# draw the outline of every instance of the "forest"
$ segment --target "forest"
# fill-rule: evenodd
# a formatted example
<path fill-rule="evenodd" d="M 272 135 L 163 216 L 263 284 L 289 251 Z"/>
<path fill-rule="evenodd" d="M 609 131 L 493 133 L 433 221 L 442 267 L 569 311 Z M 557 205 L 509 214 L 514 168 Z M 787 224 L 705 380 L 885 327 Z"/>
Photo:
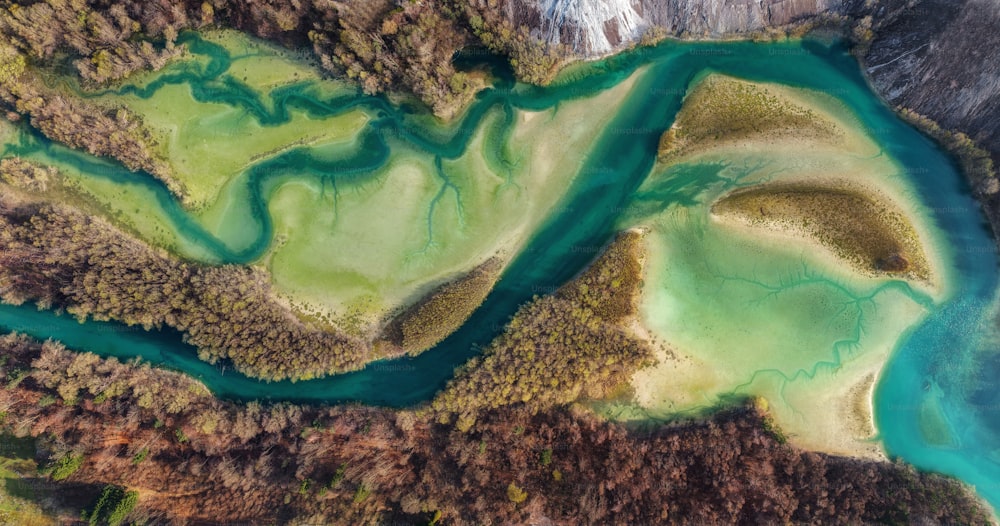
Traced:
<path fill-rule="evenodd" d="M 73 515 L 73 505 L 91 510 L 120 511 L 133 491 L 135 501 L 124 520 L 163 523 L 330 523 L 458 524 L 519 523 L 548 519 L 557 524 L 882 523 L 989 524 L 989 516 L 976 499 L 952 479 L 918 472 L 905 465 L 802 452 L 780 440 L 759 406 L 752 404 L 723 411 L 708 420 L 637 429 L 603 421 L 577 405 L 558 405 L 539 411 L 518 403 L 499 410 L 484 410 L 466 431 L 413 411 L 354 406 L 323 407 L 252 403 L 240 405 L 218 400 L 192 379 L 143 364 L 118 362 L 13 335 L 0 337 L 4 359 L 0 375 L 7 388 L 0 391 L 4 430 L 12 436 L 34 436 L 40 470 L 32 479 L 50 513 Z M 67 491 L 40 491 L 65 485 Z M 103 495 L 109 504 L 97 507 Z"/>
<path fill-rule="evenodd" d="M 96 155 L 115 158 L 131 170 L 142 170 L 159 179 L 176 195 L 184 195 L 183 186 L 172 176 L 166 163 L 154 155 L 156 141 L 138 116 L 124 107 L 104 107 L 51 84 L 52 73 L 74 72 L 85 89 L 109 86 L 139 70 L 157 70 L 185 50 L 175 42 L 181 31 L 217 27 L 234 28 L 294 48 L 311 49 L 319 66 L 328 74 L 351 79 L 366 93 L 414 94 L 444 120 L 457 115 L 484 84 L 482 76 L 456 70 L 452 59 L 459 50 L 478 47 L 508 58 L 519 78 L 538 83 L 548 82 L 566 60 L 567 51 L 530 38 L 526 27 L 512 27 L 491 1 L 424 0 L 419 2 L 304 0 L 269 2 L 227 0 L 183 1 L 121 1 L 45 0 L 13 3 L 0 7 L 0 107 L 11 122 L 23 119 L 51 139 Z"/>
<path fill-rule="evenodd" d="M 17 196 L 11 187 L 0 193 L 0 295 L 7 303 L 19 304 L 30 301 L 44 308 L 64 310 L 82 319 L 115 320 L 149 329 L 169 326 L 182 332 L 185 340 L 198 348 L 200 357 L 211 363 L 226 359 L 247 375 L 273 380 L 302 379 L 360 368 L 370 359 L 370 343 L 351 336 L 307 326 L 274 298 L 267 275 L 259 269 L 234 265 L 206 266 L 182 261 L 129 236 L 101 218 L 89 216 L 66 205 L 53 204 Z"/>

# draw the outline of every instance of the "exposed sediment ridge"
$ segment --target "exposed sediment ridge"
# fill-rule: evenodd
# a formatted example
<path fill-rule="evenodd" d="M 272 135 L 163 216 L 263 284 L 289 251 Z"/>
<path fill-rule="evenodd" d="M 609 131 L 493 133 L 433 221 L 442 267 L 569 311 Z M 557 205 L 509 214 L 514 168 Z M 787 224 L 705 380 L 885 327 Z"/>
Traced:
<path fill-rule="evenodd" d="M 932 279 L 924 249 L 913 226 L 896 206 L 869 187 L 863 191 L 846 182 L 840 185 L 791 182 L 758 186 L 737 190 L 715 202 L 711 209 L 714 216 L 724 221 L 735 221 L 743 225 L 786 233 L 795 237 L 812 239 L 863 274 L 903 277 L 928 282 Z"/>

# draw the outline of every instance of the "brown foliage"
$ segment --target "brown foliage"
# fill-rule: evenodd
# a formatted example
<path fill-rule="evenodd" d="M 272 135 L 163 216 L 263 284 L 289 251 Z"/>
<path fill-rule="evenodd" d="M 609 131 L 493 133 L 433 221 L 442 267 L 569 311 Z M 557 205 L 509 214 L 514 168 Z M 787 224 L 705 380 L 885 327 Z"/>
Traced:
<path fill-rule="evenodd" d="M 48 184 L 56 177 L 56 170 L 51 167 L 42 167 L 19 158 L 13 157 L 0 159 L 0 181 L 15 187 L 31 191 L 46 191 Z"/>
<path fill-rule="evenodd" d="M 503 265 L 499 259 L 494 256 L 471 271 L 456 279 L 441 285 L 395 317 L 383 332 L 382 339 L 391 347 L 400 350 L 391 354 L 399 354 L 403 352 L 414 354 L 433 347 L 466 321 L 475 309 L 480 306 L 494 285 Z"/>
<path fill-rule="evenodd" d="M 257 522 L 365 523 L 387 521 L 425 525 L 437 511 L 447 524 L 522 523 L 545 516 L 556 524 L 610 524 L 935 523 L 988 524 L 988 515 L 968 492 L 950 478 L 918 473 L 902 465 L 803 452 L 777 442 L 765 428 L 763 415 L 750 407 L 723 412 L 708 420 L 635 432 L 574 409 L 552 408 L 540 413 L 521 406 L 482 412 L 474 428 L 465 432 L 409 412 L 351 406 L 330 408 L 286 405 L 234 404 L 217 400 L 186 376 L 153 368 L 119 363 L 10 335 L 0 338 L 0 350 L 7 360 L 0 366 L 0 379 L 10 387 L 0 390 L 8 430 L 38 437 L 40 461 L 70 453 L 85 455 L 83 464 L 65 483 L 116 484 L 139 490 L 139 512 L 165 523 L 250 521 Z M 56 403 L 38 404 L 45 395 L 57 397 Z M 149 452 L 136 463 L 138 452 Z"/>

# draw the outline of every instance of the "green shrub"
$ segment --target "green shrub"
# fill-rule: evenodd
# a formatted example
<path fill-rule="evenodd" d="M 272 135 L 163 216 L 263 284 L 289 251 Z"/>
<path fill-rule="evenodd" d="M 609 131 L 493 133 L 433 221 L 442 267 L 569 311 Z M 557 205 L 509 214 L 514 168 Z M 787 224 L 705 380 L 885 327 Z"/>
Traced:
<path fill-rule="evenodd" d="M 143 461 L 148 457 L 149 452 L 148 448 L 143 448 L 133 457 L 132 461 L 134 465 L 137 465 Z"/>
<path fill-rule="evenodd" d="M 779 426 L 778 427 L 770 415 L 765 415 L 763 419 L 763 430 L 773 437 L 779 444 L 787 444 L 787 437 Z"/>
<path fill-rule="evenodd" d="M 81 454 L 68 453 L 53 463 L 48 470 L 52 480 L 59 481 L 66 479 L 78 470 L 82 465 L 85 457 Z"/>
<path fill-rule="evenodd" d="M 368 488 L 366 484 L 362 483 L 358 487 L 354 495 L 353 500 L 354 503 L 359 503 L 365 500 L 372 492 L 370 488 Z"/>
<path fill-rule="evenodd" d="M 525 501 L 527 497 L 527 492 L 518 486 L 512 481 L 507 488 L 507 495 L 509 500 L 515 504 L 519 504 Z"/>
<path fill-rule="evenodd" d="M 122 487 L 114 485 L 106 485 L 92 510 L 83 514 L 90 526 L 104 525 L 117 526 L 121 524 L 127 516 L 134 508 L 138 499 L 138 491 L 127 491 Z"/>
<path fill-rule="evenodd" d="M 339 485 L 344 478 L 347 465 L 346 463 L 342 463 L 338 468 L 335 473 L 327 487 L 332 489 Z"/>
<path fill-rule="evenodd" d="M 541 462 L 542 466 L 547 466 L 551 464 L 552 460 L 552 454 L 553 452 L 551 448 L 546 448 L 541 453 Z"/>

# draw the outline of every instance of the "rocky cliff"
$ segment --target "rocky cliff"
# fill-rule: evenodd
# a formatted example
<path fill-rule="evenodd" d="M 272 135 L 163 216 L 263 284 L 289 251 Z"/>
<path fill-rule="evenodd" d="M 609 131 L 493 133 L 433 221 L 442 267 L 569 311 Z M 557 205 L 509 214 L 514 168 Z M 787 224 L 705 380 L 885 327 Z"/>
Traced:
<path fill-rule="evenodd" d="M 505 7 L 508 17 L 517 24 L 525 23 L 531 26 L 535 35 L 552 44 L 567 44 L 578 53 L 588 56 L 607 54 L 639 40 L 645 32 L 655 27 L 665 29 L 668 34 L 697 37 L 719 37 L 786 25 L 821 14 L 844 14 L 857 10 L 859 2 L 855 0 L 507 0 Z"/>
<path fill-rule="evenodd" d="M 1000 149 L 1000 4 L 992 0 L 925 0 L 876 28 L 876 36 L 865 57 L 866 70 L 875 88 L 889 103 L 912 109 L 935 120 L 944 127 L 963 131 L 996 156 Z"/>
<path fill-rule="evenodd" d="M 876 91 L 892 106 L 912 110 L 950 130 L 964 133 L 989 152 L 995 165 L 1000 165 L 1000 4 L 995 0 L 501 0 L 502 9 L 514 25 L 527 25 L 533 35 L 551 44 L 564 44 L 583 57 L 596 57 L 618 51 L 640 40 L 652 28 L 665 35 L 686 38 L 714 38 L 729 37 L 834 16 L 854 22 L 854 36 L 863 39 L 861 61 Z M 980 162 L 974 170 L 985 173 L 969 173 L 996 231 L 1000 233 L 1000 191 L 994 174 Z"/>
<path fill-rule="evenodd" d="M 877 92 L 891 105 L 912 110 L 931 119 L 944 128 L 966 134 L 992 157 L 993 166 L 1000 166 L 1000 4 L 992 0 L 924 0 L 890 16 L 873 17 L 875 36 L 863 59 L 865 70 Z M 980 162 L 963 166 L 973 184 L 994 231 L 1000 239 L 1000 191 L 996 170 Z"/>

